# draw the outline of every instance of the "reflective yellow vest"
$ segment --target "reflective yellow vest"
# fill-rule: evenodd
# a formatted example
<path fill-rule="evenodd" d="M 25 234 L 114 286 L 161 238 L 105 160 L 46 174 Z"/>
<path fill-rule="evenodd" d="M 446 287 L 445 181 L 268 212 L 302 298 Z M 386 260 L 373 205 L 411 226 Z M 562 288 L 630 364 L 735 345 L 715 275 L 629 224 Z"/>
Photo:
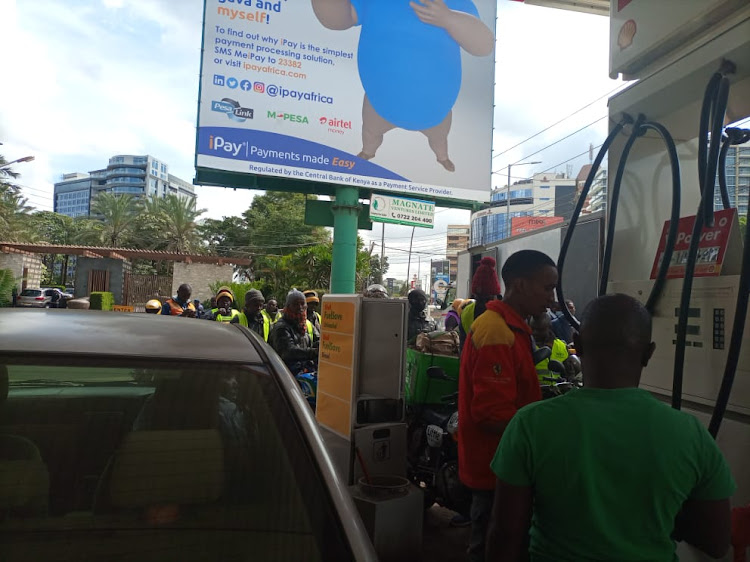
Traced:
<path fill-rule="evenodd" d="M 219 308 L 211 309 L 214 316 L 214 320 L 221 322 L 228 323 L 236 316 L 241 313 L 235 309 L 231 309 L 231 312 L 229 316 L 219 315 L 218 312 Z"/>
<path fill-rule="evenodd" d="M 555 339 L 553 343 L 551 357 L 540 362 L 536 366 L 537 375 L 541 384 L 546 385 L 550 385 L 552 381 L 544 380 L 544 377 L 558 379 L 561 375 L 556 372 L 551 372 L 548 367 L 551 359 L 563 363 L 569 356 L 566 343 L 559 339 Z"/>
<path fill-rule="evenodd" d="M 461 326 L 465 334 L 470 334 L 471 326 L 475 319 L 474 314 L 476 302 L 471 302 L 462 310 L 461 315 Z"/>
<path fill-rule="evenodd" d="M 314 327 L 311 321 L 307 320 L 306 322 L 307 330 L 308 335 L 311 341 L 311 344 L 314 340 Z"/>
<path fill-rule="evenodd" d="M 269 335 L 271 326 L 270 318 L 264 315 L 263 316 L 263 335 L 264 341 L 268 342 Z M 247 317 L 244 312 L 239 312 L 239 324 L 246 327 L 249 327 Z"/>
<path fill-rule="evenodd" d="M 262 315 L 272 324 L 276 323 L 281 317 L 281 313 L 277 311 L 276 315 L 273 318 L 264 308 L 261 312 Z"/>

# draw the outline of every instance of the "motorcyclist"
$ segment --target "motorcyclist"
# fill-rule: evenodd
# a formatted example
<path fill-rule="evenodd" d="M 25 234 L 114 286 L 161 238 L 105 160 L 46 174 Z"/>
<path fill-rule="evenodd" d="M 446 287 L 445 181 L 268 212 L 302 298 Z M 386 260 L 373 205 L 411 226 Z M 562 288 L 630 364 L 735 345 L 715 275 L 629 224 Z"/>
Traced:
<path fill-rule="evenodd" d="M 278 302 L 276 298 L 272 296 L 267 301 L 264 309 L 261 311 L 264 316 L 268 318 L 270 323 L 273 324 L 279 320 L 281 316 L 278 306 Z"/>
<path fill-rule="evenodd" d="M 374 298 L 385 299 L 389 298 L 386 288 L 380 284 L 372 284 L 367 287 L 365 291 L 364 296 L 368 298 Z"/>
<path fill-rule="evenodd" d="M 309 331 L 306 296 L 301 292 L 295 289 L 288 293 L 282 317 L 272 327 L 269 339 L 269 343 L 279 355 L 293 374 L 298 373 L 311 362 L 317 363 L 320 332 L 313 326 L 311 338 Z"/>
<path fill-rule="evenodd" d="M 569 355 L 566 342 L 556 337 L 550 326 L 551 322 L 549 317 L 546 313 L 531 318 L 529 322 L 537 348 L 544 346 L 549 347 L 552 352 L 550 358 L 543 360 L 536 364 L 537 374 L 541 385 L 549 385 L 552 381 L 547 379 L 559 379 L 560 373 L 550 371 L 549 366 L 550 360 L 557 361 L 565 365 Z"/>
<path fill-rule="evenodd" d="M 234 296 L 231 290 L 227 287 L 221 287 L 216 295 L 216 299 L 217 307 L 211 310 L 210 315 L 208 319 L 221 322 L 228 323 L 240 314 L 240 312 L 233 308 Z"/>
<path fill-rule="evenodd" d="M 407 339 L 410 342 L 416 339 L 417 335 L 424 332 L 430 332 L 436 330 L 436 322 L 430 318 L 427 317 L 426 310 L 428 300 L 425 292 L 420 289 L 414 289 L 409 292 L 407 297 L 409 304 Z"/>
<path fill-rule="evenodd" d="M 230 320 L 231 324 L 237 323 L 254 331 L 268 343 L 271 326 L 270 319 L 263 315 L 262 312 L 265 302 L 263 294 L 258 289 L 252 289 L 246 292 L 244 299 L 245 303 L 242 311 Z"/>
<path fill-rule="evenodd" d="M 321 316 L 319 312 L 320 304 L 320 300 L 317 292 L 313 290 L 308 290 L 303 293 L 306 299 L 307 307 L 307 320 L 312 323 L 315 329 L 319 332 L 321 331 Z"/>

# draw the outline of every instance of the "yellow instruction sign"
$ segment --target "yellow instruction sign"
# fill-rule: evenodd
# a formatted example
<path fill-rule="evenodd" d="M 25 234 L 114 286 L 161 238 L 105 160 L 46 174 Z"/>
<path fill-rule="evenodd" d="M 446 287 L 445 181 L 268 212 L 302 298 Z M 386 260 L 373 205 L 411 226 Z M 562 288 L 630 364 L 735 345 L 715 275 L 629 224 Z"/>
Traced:
<path fill-rule="evenodd" d="M 335 332 L 343 334 L 354 334 L 355 306 L 353 302 L 324 302 L 321 321 L 322 331 Z"/>

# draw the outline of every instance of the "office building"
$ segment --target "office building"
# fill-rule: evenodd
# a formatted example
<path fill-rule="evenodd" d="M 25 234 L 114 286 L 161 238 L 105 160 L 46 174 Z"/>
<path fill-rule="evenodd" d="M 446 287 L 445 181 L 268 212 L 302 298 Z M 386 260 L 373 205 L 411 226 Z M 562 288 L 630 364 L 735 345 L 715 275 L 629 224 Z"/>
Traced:
<path fill-rule="evenodd" d="M 580 213 L 584 215 L 606 210 L 607 196 L 608 175 L 606 169 L 600 168 L 597 172 Z M 591 169 L 591 165 L 586 165 L 581 170 L 577 178 L 577 187 L 576 192 L 578 197 L 581 194 L 586 180 Z"/>
<path fill-rule="evenodd" d="M 134 155 L 117 155 L 110 158 L 106 168 L 91 171 L 87 174 L 76 173 L 63 175 L 61 181 L 54 184 L 54 211 L 69 216 L 90 216 L 92 199 L 100 192 L 108 192 L 118 194 L 130 194 L 138 197 L 147 196 L 165 197 L 168 193 L 187 198 L 195 198 L 194 187 L 190 183 L 170 174 L 167 164 L 149 155 L 140 156 Z"/>
<path fill-rule="evenodd" d="M 725 168 L 727 188 L 730 206 L 738 209 L 738 213 L 740 217 L 747 215 L 748 209 L 748 200 L 750 189 L 750 143 L 742 145 L 730 147 L 727 154 Z M 718 181 L 717 179 L 715 193 L 715 201 L 714 206 L 715 210 L 719 210 L 724 209 Z"/>
<path fill-rule="evenodd" d="M 470 225 L 448 225 L 447 234 L 446 257 L 449 263 L 449 277 L 451 282 L 455 282 L 458 269 L 458 253 L 469 248 L 470 232 Z"/>
<path fill-rule="evenodd" d="M 484 245 L 546 225 L 569 220 L 575 207 L 576 197 L 576 180 L 562 173 L 537 173 L 530 179 L 517 182 L 512 185 L 493 190 L 490 202 L 485 208 L 472 214 L 471 225 L 471 247 Z M 510 203 L 508 206 L 508 194 L 510 190 Z"/>

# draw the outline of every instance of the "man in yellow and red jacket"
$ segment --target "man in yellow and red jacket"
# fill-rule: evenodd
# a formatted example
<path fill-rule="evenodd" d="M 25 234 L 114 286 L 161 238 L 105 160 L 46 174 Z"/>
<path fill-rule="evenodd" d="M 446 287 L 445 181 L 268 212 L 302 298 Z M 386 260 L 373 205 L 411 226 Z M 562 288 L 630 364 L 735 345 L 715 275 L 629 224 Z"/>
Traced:
<path fill-rule="evenodd" d="M 460 481 L 472 491 L 471 519 L 472 523 L 469 556 L 470 561 L 484 561 L 485 539 L 491 511 L 496 480 L 490 465 L 504 430 L 518 409 L 542 398 L 533 358 L 533 340 L 525 318 L 544 313 L 553 301 L 558 276 L 555 264 L 546 254 L 532 250 L 522 250 L 510 256 L 503 265 L 502 276 L 506 289 L 503 300 L 492 300 L 486 303 L 486 311 L 472 323 L 461 357 L 459 385 L 459 420 L 458 433 Z M 472 281 L 472 293 L 476 290 L 485 294 L 499 294 L 500 289 L 494 264 L 481 263 Z"/>

